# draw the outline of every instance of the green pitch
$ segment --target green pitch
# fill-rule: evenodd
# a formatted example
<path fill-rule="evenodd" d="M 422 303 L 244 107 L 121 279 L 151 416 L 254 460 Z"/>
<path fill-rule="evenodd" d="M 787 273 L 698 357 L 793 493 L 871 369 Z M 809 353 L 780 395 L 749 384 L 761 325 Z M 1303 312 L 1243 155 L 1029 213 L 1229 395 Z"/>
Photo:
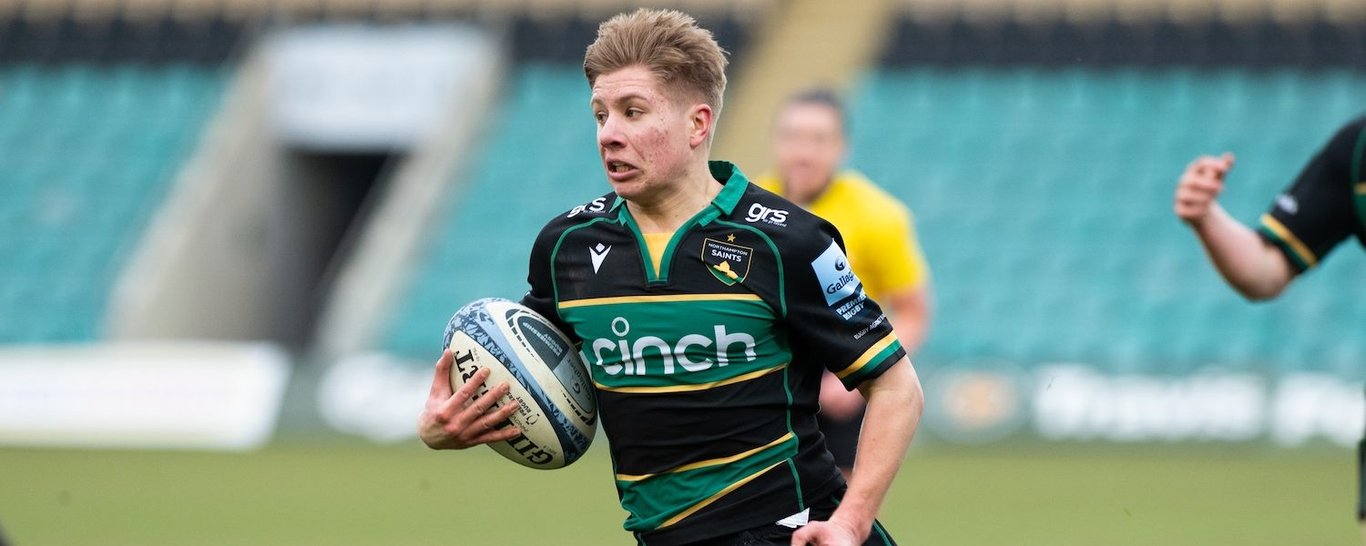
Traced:
<path fill-rule="evenodd" d="M 381 447 L 353 444 L 284 444 L 250 454 L 0 449 L 0 530 L 17 545 L 291 544 L 596 545 L 633 543 L 619 527 L 624 515 L 617 506 L 603 445 L 569 469 L 537 472 L 517 466 L 486 449 L 449 453 L 430 452 L 411 446 Z M 952 545 L 1351 544 L 1360 538 L 1353 518 L 1355 455 L 1343 449 L 1291 453 L 1254 449 L 1143 447 L 1063 447 L 1014 445 L 963 449 L 915 449 L 890 496 L 881 518 L 904 544 Z"/>

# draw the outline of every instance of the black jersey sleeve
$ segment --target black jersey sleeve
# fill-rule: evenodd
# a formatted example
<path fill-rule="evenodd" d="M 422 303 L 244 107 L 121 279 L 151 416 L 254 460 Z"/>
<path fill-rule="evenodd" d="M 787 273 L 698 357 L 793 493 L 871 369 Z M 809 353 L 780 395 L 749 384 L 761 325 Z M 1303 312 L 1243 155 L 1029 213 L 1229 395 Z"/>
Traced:
<path fill-rule="evenodd" d="M 579 343 L 580 339 L 559 315 L 553 276 L 553 250 L 563 230 L 557 218 L 544 227 L 533 244 L 528 267 L 528 276 L 529 290 L 521 299 L 521 303 L 549 320 L 574 343 Z"/>
<path fill-rule="evenodd" d="M 1297 274 L 1313 268 L 1340 242 L 1352 234 L 1356 222 L 1353 201 L 1352 164 L 1366 125 L 1366 116 L 1355 120 L 1341 128 L 1332 138 L 1304 167 L 1294 182 L 1284 191 L 1276 197 L 1269 211 L 1261 216 L 1257 230 L 1262 237 L 1280 249 Z"/>
<path fill-rule="evenodd" d="M 836 375 L 847 389 L 852 390 L 862 383 L 879 376 L 906 355 L 884 313 L 874 301 L 867 297 L 862 284 L 850 267 L 838 231 L 827 222 L 810 216 L 814 229 L 786 242 L 790 252 L 784 252 L 784 275 L 786 279 L 784 292 L 785 316 L 795 360 L 815 360 Z"/>

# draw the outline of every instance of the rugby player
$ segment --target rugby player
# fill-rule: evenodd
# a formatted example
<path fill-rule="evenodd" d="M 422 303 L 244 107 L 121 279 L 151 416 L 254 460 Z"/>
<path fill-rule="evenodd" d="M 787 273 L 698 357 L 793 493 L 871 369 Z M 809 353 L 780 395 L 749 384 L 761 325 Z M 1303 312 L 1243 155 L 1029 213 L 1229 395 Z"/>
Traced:
<path fill-rule="evenodd" d="M 549 318 L 581 346 L 596 385 L 602 427 L 609 440 L 619 498 L 629 515 L 624 525 L 640 544 L 794 544 L 843 545 L 895 543 L 875 517 L 918 425 L 923 402 L 918 378 L 888 320 L 851 270 L 838 231 L 827 222 L 753 184 L 732 164 L 708 159 L 724 91 L 726 57 L 710 34 L 681 12 L 642 9 L 604 21 L 584 60 L 601 159 L 612 191 L 551 219 L 534 242 L 529 268 L 530 290 L 521 302 Z M 453 393 L 447 381 L 452 359 L 448 351 L 437 363 L 431 394 L 419 421 L 420 436 L 430 448 L 457 449 L 512 438 L 519 432 L 503 424 L 513 410 L 503 383 L 476 397 L 485 373 Z M 822 441 L 815 419 L 821 375 L 827 369 L 866 398 L 867 410 L 854 476 L 846 483 Z"/>
<path fill-rule="evenodd" d="M 1366 155 L 1366 117 L 1360 117 L 1343 126 L 1302 170 L 1296 180 L 1274 200 L 1270 210 L 1261 216 L 1256 229 L 1248 227 L 1226 213 L 1216 200 L 1234 163 L 1233 155 L 1227 153 L 1220 157 L 1201 156 L 1189 165 L 1179 181 L 1174 206 L 1176 215 L 1193 229 L 1214 266 L 1232 287 L 1249 300 L 1274 299 L 1299 275 L 1313 268 L 1342 241 L 1355 234 L 1361 244 L 1366 245 Z M 1365 435 L 1359 447 L 1358 463 L 1360 484 L 1357 514 L 1366 543 L 1366 439 Z"/>
<path fill-rule="evenodd" d="M 919 246 L 908 207 L 854 170 L 840 168 L 846 156 L 846 118 L 843 103 L 833 91 L 819 88 L 800 92 L 787 99 L 777 114 L 772 142 L 777 172 L 756 179 L 755 184 L 786 198 L 833 224 L 841 232 L 852 269 L 858 274 L 869 297 L 884 306 L 906 354 L 913 355 L 926 336 L 930 319 L 928 265 Z M 837 464 L 847 477 L 852 470 L 863 413 L 863 397 L 846 389 L 833 374 L 826 373 L 822 383 L 818 423 Z"/>

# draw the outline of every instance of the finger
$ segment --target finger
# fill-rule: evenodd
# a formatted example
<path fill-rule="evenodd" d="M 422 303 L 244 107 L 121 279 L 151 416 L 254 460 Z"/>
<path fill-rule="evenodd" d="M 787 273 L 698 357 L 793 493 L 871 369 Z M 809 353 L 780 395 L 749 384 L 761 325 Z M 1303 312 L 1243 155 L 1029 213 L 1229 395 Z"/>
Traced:
<path fill-rule="evenodd" d="M 442 399 L 449 398 L 452 393 L 451 376 L 450 372 L 453 364 L 453 356 L 449 349 L 443 351 L 442 355 L 436 364 L 432 386 L 431 385 L 430 397 Z"/>
<path fill-rule="evenodd" d="M 509 398 L 504 404 L 486 415 L 485 421 L 492 424 L 503 423 L 516 413 L 520 406 L 516 399 Z"/>
<path fill-rule="evenodd" d="M 1236 161 L 1236 156 L 1230 152 L 1226 152 L 1219 158 L 1224 162 L 1225 166 L 1225 171 L 1231 170 L 1234 165 Z"/>
<path fill-rule="evenodd" d="M 1179 188 L 1180 191 L 1199 193 L 1213 196 L 1222 191 L 1224 184 L 1221 180 L 1207 177 L 1191 177 L 1191 178 L 1183 180 Z"/>
<path fill-rule="evenodd" d="M 516 426 L 507 425 L 500 428 L 496 427 L 490 429 L 484 432 L 474 440 L 478 443 L 488 443 L 511 440 L 521 435 L 522 431 Z"/>
<path fill-rule="evenodd" d="M 1219 160 L 1215 157 L 1210 155 L 1200 155 L 1187 164 L 1186 171 L 1193 171 L 1207 164 Z"/>
<path fill-rule="evenodd" d="M 1229 164 L 1222 159 L 1206 156 L 1197 160 L 1193 168 L 1194 173 L 1200 175 L 1220 177 L 1227 171 Z"/>
<path fill-rule="evenodd" d="M 447 400 L 444 406 L 447 412 L 453 412 L 459 411 L 465 407 L 468 401 L 475 397 L 492 371 L 486 368 L 481 368 L 463 385 Z"/>
<path fill-rule="evenodd" d="M 1216 196 L 1214 192 L 1192 189 L 1184 189 L 1177 192 L 1174 199 L 1176 203 L 1189 206 L 1197 206 L 1214 201 Z"/>
<path fill-rule="evenodd" d="M 465 410 L 470 423 L 469 428 L 473 429 L 476 434 L 482 434 L 511 425 L 509 419 L 519 408 L 518 402 L 514 399 L 510 399 L 506 402 L 484 413 L 473 413 L 479 411 L 475 404 Z"/>
<path fill-rule="evenodd" d="M 501 382 L 493 387 L 482 393 L 478 393 L 463 410 L 470 422 L 480 419 L 492 409 L 496 403 L 510 391 L 510 388 L 506 382 Z"/>
<path fill-rule="evenodd" d="M 1208 208 L 1214 201 L 1211 196 L 1192 193 L 1178 196 L 1176 200 L 1176 205 L 1183 208 L 1196 209 Z"/>

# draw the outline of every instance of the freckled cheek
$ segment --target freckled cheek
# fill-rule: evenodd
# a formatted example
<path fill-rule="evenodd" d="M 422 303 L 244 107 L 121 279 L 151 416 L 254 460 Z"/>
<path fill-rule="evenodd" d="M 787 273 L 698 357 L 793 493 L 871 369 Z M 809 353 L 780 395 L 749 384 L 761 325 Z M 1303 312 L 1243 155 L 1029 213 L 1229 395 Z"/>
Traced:
<path fill-rule="evenodd" d="M 669 134 L 659 128 L 650 128 L 640 134 L 640 152 L 645 160 L 652 162 L 656 162 L 662 157 L 668 157 L 668 147 L 676 145 L 670 141 Z"/>

